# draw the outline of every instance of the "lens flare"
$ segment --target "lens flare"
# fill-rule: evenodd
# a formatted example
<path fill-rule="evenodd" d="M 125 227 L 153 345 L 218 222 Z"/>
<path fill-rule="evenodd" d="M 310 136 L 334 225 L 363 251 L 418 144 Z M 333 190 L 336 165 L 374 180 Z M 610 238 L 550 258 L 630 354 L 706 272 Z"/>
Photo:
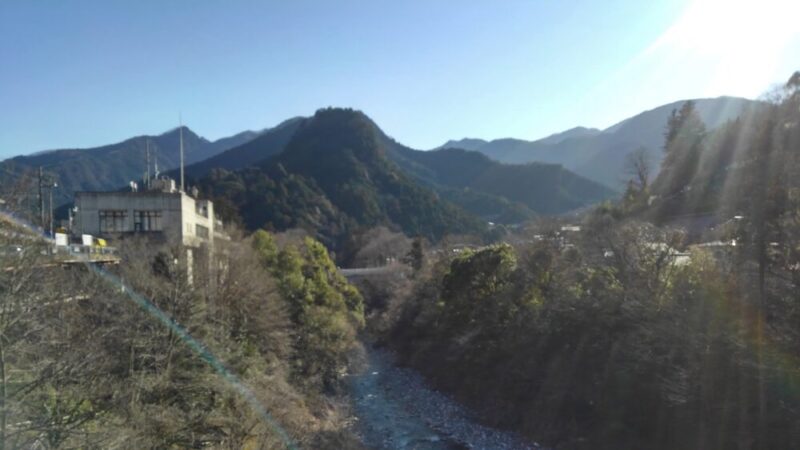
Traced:
<path fill-rule="evenodd" d="M 117 286 L 136 304 L 173 332 L 192 350 L 218 373 L 235 391 L 239 393 L 272 429 L 277 433 L 288 449 L 294 450 L 296 447 L 287 433 L 278 423 L 258 400 L 253 392 L 244 384 L 201 342 L 191 336 L 187 330 L 175 322 L 164 312 L 142 295 L 133 290 L 115 275 L 94 264 L 85 264 L 96 274 L 111 284 Z"/>
<path fill-rule="evenodd" d="M 252 390 L 247 386 L 233 373 L 201 342 L 194 338 L 186 329 L 175 322 L 172 318 L 146 298 L 124 283 L 119 277 L 95 264 L 91 264 L 87 255 L 75 255 L 76 259 L 82 259 L 86 267 L 106 282 L 118 288 L 123 292 L 137 305 L 174 333 L 195 353 L 218 373 L 237 393 L 243 397 L 252 408 L 279 437 L 287 449 L 293 450 L 297 448 L 289 435 L 272 416 L 256 397 Z M 47 237 L 34 226 L 8 212 L 0 211 L 0 220 L 10 223 L 50 241 Z"/>

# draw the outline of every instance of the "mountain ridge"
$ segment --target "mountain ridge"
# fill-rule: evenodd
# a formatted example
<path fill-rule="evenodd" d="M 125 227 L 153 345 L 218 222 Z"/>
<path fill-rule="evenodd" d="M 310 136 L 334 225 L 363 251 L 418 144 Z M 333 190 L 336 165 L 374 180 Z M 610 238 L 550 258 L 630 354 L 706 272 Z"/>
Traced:
<path fill-rule="evenodd" d="M 10 182 L 26 173 L 33 173 L 41 166 L 48 175 L 53 176 L 59 187 L 53 191 L 55 206 L 61 206 L 71 201 L 74 192 L 84 190 L 103 190 L 116 189 L 143 178 L 146 168 L 146 149 L 149 144 L 151 161 L 151 174 L 156 162 L 162 173 L 179 166 L 179 144 L 181 127 L 176 127 L 157 135 L 139 135 L 114 143 L 102 146 L 81 149 L 75 148 L 58 149 L 40 152 L 32 155 L 19 155 L 0 162 L 0 168 L 5 173 L 14 173 L 15 177 L 7 177 L 3 182 Z M 247 131 L 213 141 L 203 138 L 187 127 L 183 126 L 183 136 L 185 159 L 188 164 L 204 160 L 218 153 L 242 144 L 252 139 L 257 132 Z"/>
<path fill-rule="evenodd" d="M 487 221 L 509 224 L 522 222 L 541 214 L 559 214 L 613 197 L 614 193 L 603 186 L 577 176 L 556 165 L 534 164 L 516 168 L 498 163 L 478 152 L 456 152 L 444 150 L 422 151 L 409 148 L 391 138 L 370 118 L 362 112 L 344 109 L 354 116 L 349 119 L 363 122 L 360 126 L 371 130 L 363 139 L 378 141 L 371 144 L 416 182 L 433 190 L 439 195 Z M 287 127 L 276 127 L 250 142 L 222 153 L 209 160 L 187 167 L 186 173 L 198 179 L 215 168 L 234 170 L 244 169 L 260 157 L 264 160 L 277 157 L 289 172 L 296 173 L 298 168 L 291 165 L 298 157 L 307 161 L 309 156 L 297 156 L 297 149 L 289 148 L 288 143 L 294 136 L 289 134 L 301 132 L 310 119 L 295 119 L 286 122 Z M 373 155 L 345 155 L 351 163 L 342 165 L 340 160 L 329 160 L 323 155 L 315 160 L 315 165 L 311 179 L 327 178 L 329 174 L 320 172 L 347 173 Z M 452 176 L 447 173 L 451 171 L 469 171 L 474 175 L 470 178 Z M 527 188 L 522 192 L 504 181 L 508 177 Z M 336 130 L 327 130 L 325 136 L 336 134 Z M 356 148 L 358 143 L 350 143 L 349 148 Z M 503 187 L 493 187 L 493 183 Z"/>
<path fill-rule="evenodd" d="M 533 141 L 511 138 L 505 138 L 488 141 L 477 148 L 473 148 L 500 162 L 512 163 L 539 162 L 561 164 L 566 168 L 593 180 L 620 190 L 625 179 L 624 171 L 625 159 L 629 153 L 641 147 L 645 148 L 656 173 L 662 159 L 663 131 L 669 114 L 688 100 L 680 100 L 655 107 L 627 118 L 596 133 L 570 133 L 574 130 L 595 130 L 590 128 L 577 127 Z M 701 116 L 710 128 L 715 128 L 759 105 L 759 101 L 729 96 L 694 99 Z"/>

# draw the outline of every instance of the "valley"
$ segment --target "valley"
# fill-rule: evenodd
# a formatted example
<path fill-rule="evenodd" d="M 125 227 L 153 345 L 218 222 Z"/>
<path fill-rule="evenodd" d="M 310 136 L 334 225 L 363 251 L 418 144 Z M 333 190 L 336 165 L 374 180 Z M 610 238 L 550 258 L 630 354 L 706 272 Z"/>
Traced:
<path fill-rule="evenodd" d="M 538 2 L 368 1 L 48 1 L 0 0 L 0 450 L 790 450 L 800 448 L 800 54 L 800 1 L 723 1 L 719 0 Z"/>
<path fill-rule="evenodd" d="M 578 128 L 531 143 L 505 143 L 462 140 L 433 151 L 416 151 L 387 136 L 367 114 L 350 108 L 325 108 L 267 129 L 212 142 L 179 128 L 177 157 L 195 153 L 185 168 L 150 156 L 148 148 L 174 145 L 175 131 L 89 150 L 62 150 L 3 161 L 2 206 L 0 293 L 0 365 L 11 369 L 0 377 L 3 405 L 0 434 L 3 446 L 165 447 L 395 449 L 565 449 L 788 448 L 798 431 L 797 361 L 798 215 L 798 83 L 796 75 L 781 87 L 772 103 L 718 99 L 689 101 L 645 112 L 606 130 Z M 617 166 L 602 173 L 628 176 L 619 192 L 581 173 L 580 164 L 599 168 L 598 160 Z M 633 128 L 644 134 L 635 144 L 661 137 L 659 164 L 652 165 L 653 145 L 630 153 L 619 133 Z"/>

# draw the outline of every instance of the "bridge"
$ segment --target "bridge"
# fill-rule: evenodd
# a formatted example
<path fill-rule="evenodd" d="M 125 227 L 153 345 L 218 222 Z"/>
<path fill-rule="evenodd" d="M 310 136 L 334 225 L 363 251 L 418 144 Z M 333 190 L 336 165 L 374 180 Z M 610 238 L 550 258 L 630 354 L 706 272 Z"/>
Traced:
<path fill-rule="evenodd" d="M 408 272 L 408 267 L 405 265 L 396 263 L 383 266 L 373 267 L 349 268 L 339 268 L 340 274 L 349 279 L 350 279 L 385 276 L 393 275 L 400 276 L 405 276 L 406 272 Z"/>

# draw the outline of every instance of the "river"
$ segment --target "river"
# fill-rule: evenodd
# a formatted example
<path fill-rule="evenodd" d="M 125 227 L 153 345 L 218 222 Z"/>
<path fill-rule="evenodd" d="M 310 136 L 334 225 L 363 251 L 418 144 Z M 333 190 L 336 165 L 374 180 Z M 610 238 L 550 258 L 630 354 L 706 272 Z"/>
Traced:
<path fill-rule="evenodd" d="M 459 450 L 464 449 L 519 450 L 542 449 L 535 443 L 525 442 L 518 436 L 481 425 L 468 411 L 446 396 L 429 387 L 421 376 L 413 370 L 394 366 L 392 355 L 384 350 L 367 348 L 363 367 L 359 372 L 350 376 L 349 383 L 354 403 L 355 414 L 358 421 L 357 429 L 364 443 L 370 448 L 392 450 Z"/>

